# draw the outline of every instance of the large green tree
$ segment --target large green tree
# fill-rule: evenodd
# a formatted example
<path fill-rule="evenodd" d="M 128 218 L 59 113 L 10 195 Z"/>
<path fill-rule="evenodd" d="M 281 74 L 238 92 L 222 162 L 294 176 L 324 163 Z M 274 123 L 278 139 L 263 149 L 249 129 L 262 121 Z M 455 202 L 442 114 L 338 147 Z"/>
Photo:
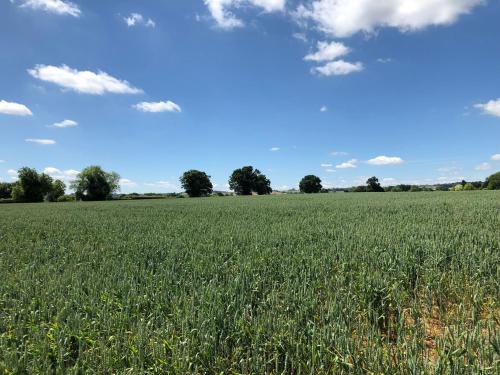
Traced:
<path fill-rule="evenodd" d="M 500 190 L 500 172 L 497 172 L 497 173 L 490 175 L 486 180 L 484 186 L 485 184 L 486 189 L 493 190 Z"/>
<path fill-rule="evenodd" d="M 369 178 L 366 183 L 366 191 L 369 192 L 384 192 L 384 190 L 382 186 L 381 186 L 377 177 L 373 176 L 374 177 Z"/>
<path fill-rule="evenodd" d="M 229 180 L 229 187 L 238 195 L 250 195 L 254 192 L 260 195 L 269 194 L 272 192 L 271 183 L 269 179 L 257 169 L 255 169 L 251 166 L 244 166 L 244 167 L 234 170 Z"/>
<path fill-rule="evenodd" d="M 80 172 L 70 186 L 75 192 L 76 200 L 96 201 L 109 199 L 113 193 L 119 190 L 119 182 L 120 176 L 115 172 L 106 172 L 99 166 L 89 166 Z"/>
<path fill-rule="evenodd" d="M 12 197 L 12 195 L 13 183 L 1 182 L 0 183 L 0 199 L 7 199 Z"/>
<path fill-rule="evenodd" d="M 52 184 L 51 190 L 50 191 L 47 195 L 46 199 L 50 202 L 57 202 L 59 198 L 65 194 L 66 185 L 65 185 L 63 181 L 59 180 L 55 180 Z"/>
<path fill-rule="evenodd" d="M 180 181 L 182 186 L 190 197 L 196 197 L 207 196 L 211 194 L 213 190 L 213 186 L 210 180 L 210 176 L 204 172 L 196 170 L 190 170 L 185 172 L 180 178 Z"/>
<path fill-rule="evenodd" d="M 20 202 L 42 202 L 52 188 L 53 181 L 51 177 L 43 173 L 38 173 L 35 169 L 24 167 L 18 170 L 18 180 L 14 185 L 12 191 L 12 196 L 15 201 Z"/>
<path fill-rule="evenodd" d="M 299 184 L 299 188 L 301 192 L 306 193 L 318 193 L 320 192 L 322 188 L 321 179 L 318 177 L 314 175 L 305 175 L 307 176 L 303 177 Z"/>

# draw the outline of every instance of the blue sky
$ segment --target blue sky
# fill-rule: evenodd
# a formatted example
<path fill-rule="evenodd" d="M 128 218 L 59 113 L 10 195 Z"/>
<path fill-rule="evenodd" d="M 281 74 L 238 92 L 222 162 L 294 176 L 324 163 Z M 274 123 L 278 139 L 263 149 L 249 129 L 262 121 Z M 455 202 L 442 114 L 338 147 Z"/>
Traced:
<path fill-rule="evenodd" d="M 500 2 L 475 0 L 388 0 L 375 2 L 366 0 L 139 0 L 119 1 L 1 0 L 0 9 L 0 181 L 12 181 L 18 167 L 31 166 L 68 181 L 84 167 L 95 163 L 122 175 L 122 192 L 179 191 L 178 177 L 187 169 L 201 169 L 211 175 L 217 189 L 224 190 L 231 171 L 246 164 L 256 166 L 270 178 L 274 189 L 292 188 L 305 174 L 317 174 L 327 186 L 349 186 L 359 184 L 374 174 L 386 185 L 400 183 L 432 183 L 465 180 L 481 180 L 500 169 Z"/>

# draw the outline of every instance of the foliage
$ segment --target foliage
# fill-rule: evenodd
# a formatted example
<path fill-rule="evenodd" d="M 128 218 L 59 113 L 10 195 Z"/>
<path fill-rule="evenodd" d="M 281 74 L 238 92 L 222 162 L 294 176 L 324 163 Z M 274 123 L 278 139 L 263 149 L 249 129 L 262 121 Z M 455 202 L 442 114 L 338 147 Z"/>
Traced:
<path fill-rule="evenodd" d="M 458 184 L 454 186 L 453 190 L 456 191 L 461 191 L 463 190 L 463 186 L 462 184 Z"/>
<path fill-rule="evenodd" d="M 251 166 L 245 166 L 241 168 L 234 170 L 229 180 L 229 187 L 238 195 L 250 195 L 254 192 L 260 195 L 269 194 L 272 192 L 270 180 L 257 169 L 255 169 Z"/>
<path fill-rule="evenodd" d="M 380 184 L 378 178 L 374 176 L 373 176 L 366 181 L 366 191 L 369 192 L 384 192 L 384 190 Z"/>
<path fill-rule="evenodd" d="M 43 173 L 39 174 L 35 169 L 24 167 L 18 170 L 18 180 L 12 189 L 12 198 L 17 202 L 42 202 L 46 196 L 51 190 L 53 181 L 51 177 Z"/>
<path fill-rule="evenodd" d="M 489 190 L 500 190 L 500 172 L 496 172 L 498 173 L 493 174 L 486 179 L 485 183 L 485 187 Z"/>
<path fill-rule="evenodd" d="M 207 196 L 212 193 L 213 186 L 208 175 L 204 172 L 196 170 L 188 170 L 181 176 L 180 181 L 182 186 L 186 192 L 190 197 L 196 197 Z"/>
<path fill-rule="evenodd" d="M 76 180 L 71 183 L 71 187 L 75 192 L 76 200 L 93 201 L 97 201 L 109 199 L 113 193 L 119 190 L 119 182 L 120 176 L 115 172 L 106 172 L 99 166 L 89 166 L 77 175 Z"/>
<path fill-rule="evenodd" d="M 471 183 L 465 183 L 467 184 L 463 185 L 463 189 L 464 191 L 468 191 L 475 190 L 474 184 L 473 186 Z"/>
<path fill-rule="evenodd" d="M 76 200 L 74 195 L 63 195 L 58 197 L 57 202 L 74 202 Z"/>
<path fill-rule="evenodd" d="M 367 192 L 367 187 L 363 185 L 362 185 L 355 187 L 353 190 L 353 192 Z"/>
<path fill-rule="evenodd" d="M 0 182 L 0 199 L 8 199 L 12 198 L 12 195 L 13 183 Z"/>
<path fill-rule="evenodd" d="M 317 193 L 321 192 L 322 188 L 321 179 L 318 177 L 314 175 L 307 175 L 300 181 L 299 186 L 300 191 L 304 193 Z"/>
<path fill-rule="evenodd" d="M 0 367 L 5 374 L 389 374 L 497 374 L 499 367 L 498 341 L 499 329 L 498 266 L 500 258 L 498 191 L 478 191 L 471 194 L 337 194 L 283 195 L 257 199 L 247 198 L 167 199 L 152 201 L 89 202 L 84 204 L 4 205 L 0 208 Z"/>
<path fill-rule="evenodd" d="M 50 202 L 57 202 L 65 193 L 66 186 L 63 181 L 59 180 L 55 180 L 52 184 L 51 190 L 47 193 L 46 200 Z"/>

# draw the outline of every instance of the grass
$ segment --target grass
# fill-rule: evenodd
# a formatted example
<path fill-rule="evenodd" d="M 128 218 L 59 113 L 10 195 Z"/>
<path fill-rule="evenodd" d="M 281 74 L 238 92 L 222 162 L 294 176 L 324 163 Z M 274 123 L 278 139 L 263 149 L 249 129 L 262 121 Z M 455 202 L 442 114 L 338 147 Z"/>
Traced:
<path fill-rule="evenodd" d="M 402 374 L 499 374 L 500 363 L 500 194 L 483 191 L 458 193 L 338 194 L 162 200 L 154 201 L 4 205 L 0 207 L 0 374 L 48 373 L 102 374 L 185 373 Z"/>

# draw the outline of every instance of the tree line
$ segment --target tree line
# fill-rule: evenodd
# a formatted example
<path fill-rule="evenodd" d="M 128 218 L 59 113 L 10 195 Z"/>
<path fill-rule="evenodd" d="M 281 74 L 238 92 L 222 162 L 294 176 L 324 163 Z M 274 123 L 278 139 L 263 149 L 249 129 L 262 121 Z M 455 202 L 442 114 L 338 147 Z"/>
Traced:
<path fill-rule="evenodd" d="M 74 191 L 74 195 L 65 195 L 66 185 L 62 180 L 54 179 L 46 173 L 39 173 L 33 168 L 25 167 L 18 169 L 18 181 L 11 183 L 0 183 L 0 200 L 19 202 L 39 202 L 46 201 L 50 202 L 79 200 L 84 201 L 97 201 L 110 199 L 120 188 L 120 175 L 115 172 L 107 172 L 98 166 L 89 166 L 81 171 L 71 183 L 69 187 Z M 250 166 L 245 166 L 233 171 L 228 181 L 230 189 L 237 195 L 264 195 L 272 193 L 271 182 L 261 171 Z M 192 169 L 184 172 L 180 179 L 181 185 L 189 197 L 205 197 L 213 194 L 213 185 L 207 172 Z M 426 188 L 415 185 L 408 185 L 404 184 L 383 188 L 376 176 L 367 179 L 366 184 L 346 190 L 353 192 L 407 192 L 422 191 Z M 445 190 L 462 191 L 483 189 L 494 190 L 500 189 L 500 171 L 490 176 L 483 182 L 462 182 L 452 186 L 442 185 L 446 188 L 437 190 Z M 309 194 L 331 191 L 323 188 L 321 179 L 314 175 L 305 175 L 298 184 L 300 192 Z"/>

